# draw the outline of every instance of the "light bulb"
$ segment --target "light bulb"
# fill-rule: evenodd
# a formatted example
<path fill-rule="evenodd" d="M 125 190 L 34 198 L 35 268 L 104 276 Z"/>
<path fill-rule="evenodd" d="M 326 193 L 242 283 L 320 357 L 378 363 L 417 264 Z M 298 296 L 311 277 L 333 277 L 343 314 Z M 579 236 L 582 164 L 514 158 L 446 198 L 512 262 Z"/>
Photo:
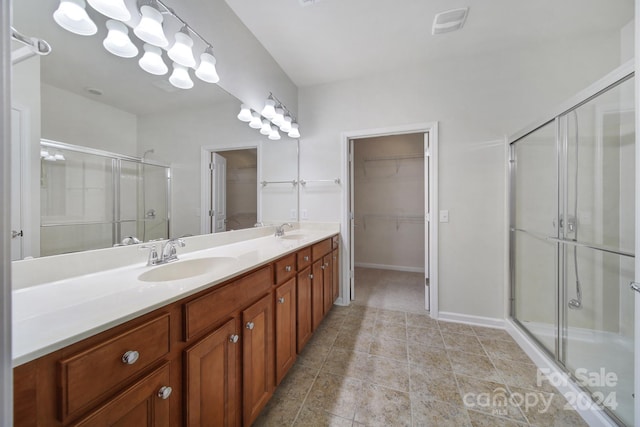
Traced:
<path fill-rule="evenodd" d="M 109 33 L 103 42 L 103 46 L 111 53 L 118 56 L 126 58 L 131 58 L 138 55 L 138 49 L 128 37 L 128 30 L 125 24 L 119 21 L 113 20 L 107 20 L 106 25 Z"/>
<path fill-rule="evenodd" d="M 291 130 L 292 118 L 289 116 L 285 116 L 281 125 L 280 126 L 280 130 L 285 133 L 287 133 Z"/>
<path fill-rule="evenodd" d="M 249 126 L 254 129 L 260 129 L 262 126 L 262 121 L 260 116 L 257 112 L 253 112 L 251 121 L 249 122 Z"/>
<path fill-rule="evenodd" d="M 260 129 L 260 133 L 263 135 L 268 136 L 271 132 L 271 125 L 269 121 L 270 120 L 265 119 L 263 120 L 262 121 L 262 125 Z"/>
<path fill-rule="evenodd" d="M 189 75 L 187 67 L 185 67 L 182 65 L 174 62 L 173 67 L 174 69 L 172 74 L 169 79 L 170 83 L 174 86 L 181 89 L 188 89 L 193 88 L 194 84 Z"/>
<path fill-rule="evenodd" d="M 241 109 L 237 117 L 240 120 L 244 122 L 249 122 L 252 120 L 252 116 L 251 111 L 248 106 L 244 105 L 246 104 L 241 104 Z"/>
<path fill-rule="evenodd" d="M 281 138 L 279 133 L 277 127 L 273 126 L 269 135 L 268 134 L 268 139 L 271 140 L 280 140 L 280 138 Z"/>
<path fill-rule="evenodd" d="M 284 109 L 282 108 L 276 108 L 275 111 L 275 115 L 271 120 L 273 124 L 277 126 L 281 126 L 284 120 Z"/>
<path fill-rule="evenodd" d="M 183 26 L 181 30 L 175 34 L 175 41 L 172 47 L 167 52 L 170 59 L 177 63 L 186 67 L 194 67 L 196 63 L 192 50 L 193 42 L 192 38 L 189 36 L 187 27 Z"/>
<path fill-rule="evenodd" d="M 143 41 L 159 47 L 164 47 L 168 46 L 168 41 L 165 36 L 162 26 L 163 17 L 160 11 L 155 6 L 155 1 L 147 2 L 140 7 L 141 18 L 139 23 L 134 29 L 135 35 Z"/>
<path fill-rule="evenodd" d="M 288 134 L 289 137 L 294 138 L 300 138 L 299 127 L 299 125 L 295 122 L 291 124 L 291 129 Z"/>
<path fill-rule="evenodd" d="M 164 62 L 161 55 L 162 50 L 158 47 L 146 43 L 142 46 L 145 52 L 138 62 L 141 68 L 146 71 L 152 74 L 157 75 L 165 75 L 168 71 L 168 67 Z"/>
<path fill-rule="evenodd" d="M 85 10 L 86 6 L 84 0 L 61 0 L 59 6 L 53 15 L 55 22 L 63 28 L 69 31 L 79 35 L 89 36 L 97 33 L 97 26 L 90 18 Z"/>
<path fill-rule="evenodd" d="M 124 0 L 87 0 L 89 4 L 94 9 L 104 15 L 110 18 L 122 21 L 128 21 L 131 19 L 131 15 L 125 4 Z"/>
<path fill-rule="evenodd" d="M 275 101 L 271 99 L 267 99 L 265 102 L 265 105 L 261 113 L 262 116 L 270 120 L 275 116 Z"/>
<path fill-rule="evenodd" d="M 217 83 L 220 79 L 217 73 L 215 65 L 216 65 L 216 58 L 214 57 L 212 48 L 208 47 L 200 56 L 201 61 L 195 73 L 198 78 L 206 82 L 211 83 Z"/>

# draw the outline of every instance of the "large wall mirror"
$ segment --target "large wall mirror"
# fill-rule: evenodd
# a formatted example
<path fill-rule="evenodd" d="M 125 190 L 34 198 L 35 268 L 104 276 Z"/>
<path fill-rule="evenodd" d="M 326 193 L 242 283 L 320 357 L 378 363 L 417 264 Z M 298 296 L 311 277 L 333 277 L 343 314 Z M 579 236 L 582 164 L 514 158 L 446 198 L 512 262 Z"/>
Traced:
<path fill-rule="evenodd" d="M 168 82 L 169 73 L 160 77 L 146 72 L 137 64 L 144 47 L 140 41 L 131 36 L 140 53 L 136 58 L 126 59 L 110 54 L 101 44 L 107 35 L 106 18 L 88 7 L 87 12 L 99 29 L 94 36 L 81 36 L 68 32 L 55 23 L 53 15 L 59 4 L 58 0 L 14 0 L 13 5 L 13 27 L 19 32 L 46 40 L 52 46 L 51 54 L 44 56 L 31 55 L 21 43 L 12 43 L 13 178 L 12 227 L 15 232 L 12 259 L 108 247 L 131 235 L 142 241 L 160 237 L 177 237 L 253 226 L 257 222 L 289 221 L 297 219 L 298 187 L 275 182 L 298 180 L 298 141 L 285 137 L 279 141 L 270 141 L 236 118 L 241 103 L 217 85 L 200 81 L 190 72 L 195 86 L 190 90 L 177 89 Z M 225 217 L 223 223 L 207 218 L 214 203 L 220 199 L 220 192 L 203 171 L 207 162 L 219 155 L 226 160 Z M 65 222 L 89 222 L 81 228 L 65 226 Z M 112 238 L 96 238 L 93 233 L 101 229 Z M 63 248 L 51 250 L 51 239 Z M 171 63 L 163 50 L 163 59 L 169 67 Z M 43 151 L 42 140 L 51 145 Z M 125 225 L 125 217 L 132 221 Z"/>

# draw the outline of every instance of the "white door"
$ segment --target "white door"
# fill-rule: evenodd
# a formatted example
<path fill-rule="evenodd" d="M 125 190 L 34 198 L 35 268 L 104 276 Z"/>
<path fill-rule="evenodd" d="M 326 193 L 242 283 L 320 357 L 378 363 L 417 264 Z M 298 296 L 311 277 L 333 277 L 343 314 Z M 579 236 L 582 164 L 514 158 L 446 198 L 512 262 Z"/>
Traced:
<path fill-rule="evenodd" d="M 351 300 L 355 300 L 355 274 L 354 270 L 355 262 L 355 222 L 354 181 L 354 175 L 355 165 L 353 164 L 354 154 L 354 140 L 350 138 L 349 143 L 348 161 L 349 163 L 349 206 L 348 210 L 349 220 L 349 279 Z"/>
<path fill-rule="evenodd" d="M 23 196 L 26 197 L 23 186 L 22 175 L 23 148 L 26 144 L 22 143 L 24 139 L 22 121 L 22 112 L 16 109 L 12 109 L 11 120 L 12 120 L 11 129 L 12 133 L 11 146 L 11 231 L 12 235 L 11 242 L 11 261 L 22 259 L 25 255 L 23 246 L 24 238 L 24 225 L 22 208 L 23 206 Z"/>
<path fill-rule="evenodd" d="M 211 187 L 212 191 L 211 198 L 212 203 L 211 210 L 211 228 L 214 233 L 226 231 L 226 159 L 217 153 L 212 153 L 211 162 Z"/>

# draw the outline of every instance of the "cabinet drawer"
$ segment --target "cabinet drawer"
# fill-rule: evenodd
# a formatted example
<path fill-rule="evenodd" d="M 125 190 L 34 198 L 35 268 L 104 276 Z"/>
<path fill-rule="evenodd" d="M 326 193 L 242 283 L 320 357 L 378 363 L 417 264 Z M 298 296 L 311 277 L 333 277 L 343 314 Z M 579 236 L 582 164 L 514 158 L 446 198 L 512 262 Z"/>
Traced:
<path fill-rule="evenodd" d="M 281 283 L 292 277 L 296 275 L 296 254 L 291 254 L 279 260 L 275 263 L 275 272 L 276 284 Z"/>
<path fill-rule="evenodd" d="M 270 290 L 273 283 L 272 266 L 266 266 L 219 289 L 215 290 L 185 304 L 184 309 L 185 329 L 184 334 L 185 342 L 208 330 L 235 311 L 245 306 Z"/>
<path fill-rule="evenodd" d="M 297 266 L 298 271 L 299 271 L 305 268 L 310 265 L 311 265 L 311 247 L 307 247 L 307 248 L 302 249 L 297 252 Z"/>
<path fill-rule="evenodd" d="M 133 328 L 97 345 L 91 347 L 86 350 L 59 362 L 59 375 L 61 395 L 60 403 L 61 409 L 60 413 L 63 420 L 84 409 L 109 393 L 117 386 L 125 382 L 169 353 L 169 314 L 164 314 L 139 326 Z M 129 362 L 125 361 L 125 354 L 130 355 Z"/>
<path fill-rule="evenodd" d="M 320 259 L 331 251 L 332 245 L 332 239 L 327 239 L 312 245 L 311 251 L 312 249 L 312 260 L 315 261 Z"/>

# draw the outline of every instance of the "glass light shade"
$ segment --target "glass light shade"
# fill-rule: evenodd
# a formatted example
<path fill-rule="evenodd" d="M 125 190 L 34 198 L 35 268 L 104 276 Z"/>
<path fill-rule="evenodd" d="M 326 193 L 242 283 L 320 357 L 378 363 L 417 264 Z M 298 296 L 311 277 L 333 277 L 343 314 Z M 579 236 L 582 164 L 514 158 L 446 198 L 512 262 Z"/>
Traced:
<path fill-rule="evenodd" d="M 97 26 L 90 18 L 85 10 L 86 6 L 84 0 L 61 0 L 59 6 L 53 15 L 55 22 L 63 28 L 69 31 L 79 35 L 89 36 L 97 33 Z"/>
<path fill-rule="evenodd" d="M 284 109 L 282 108 L 276 108 L 275 111 L 275 115 L 271 120 L 273 124 L 277 126 L 281 126 L 284 120 Z"/>
<path fill-rule="evenodd" d="M 141 17 L 140 23 L 134 28 L 135 35 L 143 41 L 159 47 L 164 47 L 168 46 L 168 41 L 165 36 L 162 26 L 163 17 L 160 11 L 153 6 L 144 4 L 140 9 Z"/>
<path fill-rule="evenodd" d="M 268 134 L 268 139 L 271 140 L 280 140 L 281 138 L 281 137 L 278 131 L 277 127 L 273 126 L 269 135 Z"/>
<path fill-rule="evenodd" d="M 53 157 L 54 157 L 55 160 L 59 160 L 62 161 L 66 160 L 66 159 L 62 153 L 56 152 Z"/>
<path fill-rule="evenodd" d="M 94 9 L 104 15 L 110 18 L 122 21 L 128 21 L 131 19 L 131 15 L 125 4 L 125 0 L 87 0 L 89 4 Z"/>
<path fill-rule="evenodd" d="M 287 133 L 291 130 L 292 118 L 288 116 L 285 116 L 281 125 L 280 126 L 280 130 L 285 133 Z"/>
<path fill-rule="evenodd" d="M 194 84 L 189 75 L 187 67 L 180 64 L 174 62 L 173 67 L 174 69 L 169 79 L 170 83 L 174 86 L 181 89 L 188 89 L 193 88 Z"/>
<path fill-rule="evenodd" d="M 251 111 L 248 106 L 244 105 L 246 104 L 241 104 L 241 109 L 237 117 L 240 120 L 244 122 L 250 122 L 252 119 L 252 115 Z"/>
<path fill-rule="evenodd" d="M 40 156 L 41 158 L 45 158 L 49 156 L 49 153 L 47 149 L 45 148 L 41 148 L 40 151 Z"/>
<path fill-rule="evenodd" d="M 111 53 L 118 56 L 126 58 L 131 58 L 138 55 L 138 48 L 133 44 L 128 35 L 128 30 L 125 24 L 119 21 L 113 20 L 107 20 L 106 25 L 109 33 L 103 42 L 103 46 Z"/>
<path fill-rule="evenodd" d="M 254 129 L 260 129 L 262 126 L 262 121 L 260 116 L 257 112 L 253 112 L 251 121 L 249 122 L 249 126 Z"/>
<path fill-rule="evenodd" d="M 275 101 L 270 99 L 265 100 L 265 105 L 261 113 L 262 116 L 270 120 L 275 116 Z"/>
<path fill-rule="evenodd" d="M 185 26 L 179 32 L 175 34 L 175 41 L 172 47 L 168 51 L 168 57 L 175 62 L 186 67 L 194 67 L 196 63 L 192 50 L 193 42 L 192 38 L 188 34 L 188 32 Z"/>
<path fill-rule="evenodd" d="M 138 62 L 141 68 L 149 73 L 156 75 L 165 75 L 168 71 L 168 67 L 164 62 L 162 58 L 162 52 L 160 48 L 146 43 L 142 46 L 145 52 Z"/>
<path fill-rule="evenodd" d="M 217 73 L 215 65 L 216 65 L 216 59 L 213 55 L 211 48 L 207 48 L 200 56 L 201 61 L 195 73 L 198 78 L 206 82 L 211 83 L 217 83 L 220 79 Z"/>
<path fill-rule="evenodd" d="M 291 129 L 288 134 L 289 137 L 294 138 L 300 138 L 299 127 L 300 126 L 296 123 L 292 123 L 291 125 Z"/>
<path fill-rule="evenodd" d="M 265 119 L 263 120 L 262 121 L 262 125 L 260 129 L 260 133 L 263 135 L 268 136 L 271 132 L 271 125 L 269 121 L 270 120 Z"/>

